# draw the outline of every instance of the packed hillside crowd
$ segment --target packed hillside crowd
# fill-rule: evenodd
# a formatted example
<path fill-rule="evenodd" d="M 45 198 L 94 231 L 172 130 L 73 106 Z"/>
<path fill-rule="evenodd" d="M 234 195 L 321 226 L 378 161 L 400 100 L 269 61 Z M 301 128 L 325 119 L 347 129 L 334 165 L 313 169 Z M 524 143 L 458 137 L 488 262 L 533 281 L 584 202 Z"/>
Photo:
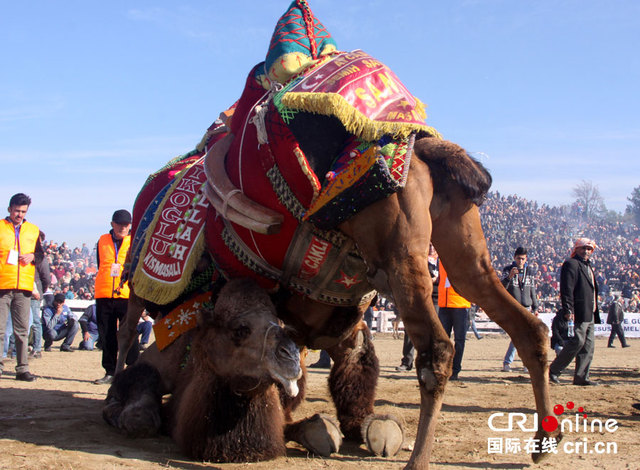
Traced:
<path fill-rule="evenodd" d="M 620 222 L 608 222 L 588 223 L 583 220 L 577 207 L 552 207 L 512 195 L 506 197 L 492 191 L 480 209 L 483 227 L 494 267 L 501 277 L 503 267 L 510 265 L 516 247 L 521 246 L 528 248 L 530 266 L 536 273 L 538 293 L 546 310 L 553 312 L 558 299 L 559 271 L 563 261 L 568 257 L 574 238 L 584 236 L 592 239 L 598 244 L 593 259 L 604 304 L 608 304 L 613 293 L 621 293 L 625 301 L 627 311 L 640 312 L 640 231 L 636 225 Z M 50 263 L 52 276 L 52 290 L 62 292 L 70 299 L 92 299 L 94 279 L 96 271 L 95 247 L 90 248 L 85 244 L 79 248 L 69 248 L 66 243 L 47 242 L 44 247 Z"/>
<path fill-rule="evenodd" d="M 64 294 L 67 299 L 78 299 L 89 300 L 94 298 L 94 280 L 97 270 L 95 248 L 89 249 L 85 242 L 80 248 L 76 247 L 72 249 L 64 242 L 59 245 L 55 242 L 46 241 L 43 246 L 44 251 L 49 263 L 51 275 L 50 289 L 55 293 L 60 292 Z"/>
<path fill-rule="evenodd" d="M 554 312 L 559 295 L 559 277 L 561 264 L 569 256 L 574 240 L 579 237 L 587 237 L 595 241 L 597 247 L 591 258 L 598 278 L 601 300 L 604 305 L 609 304 L 614 293 L 621 294 L 625 301 L 626 311 L 640 312 L 640 230 L 636 225 L 625 222 L 585 221 L 578 206 L 564 207 L 552 207 L 512 195 L 506 197 L 492 191 L 480 209 L 483 229 L 488 242 L 494 268 L 502 275 L 502 269 L 511 263 L 515 249 L 520 245 L 528 249 L 529 267 L 535 269 L 537 291 L 547 312 Z"/>

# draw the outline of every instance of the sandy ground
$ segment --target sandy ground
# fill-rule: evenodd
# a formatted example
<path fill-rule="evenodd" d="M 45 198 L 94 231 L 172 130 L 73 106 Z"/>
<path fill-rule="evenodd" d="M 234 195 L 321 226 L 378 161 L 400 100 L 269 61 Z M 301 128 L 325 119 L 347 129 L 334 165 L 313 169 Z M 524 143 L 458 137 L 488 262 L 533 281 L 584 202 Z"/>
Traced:
<path fill-rule="evenodd" d="M 31 384 L 14 380 L 14 361 L 7 361 L 4 374 L 0 381 L 0 469 L 198 469 L 202 468 L 309 469 L 379 469 L 402 468 L 408 459 L 417 424 L 419 394 L 414 373 L 399 373 L 394 370 L 399 363 L 402 340 L 393 340 L 390 334 L 378 334 L 374 342 L 382 365 L 376 403 L 378 411 L 394 413 L 405 422 L 407 436 L 404 449 L 395 457 L 386 459 L 369 456 L 362 446 L 346 443 L 339 454 L 327 459 L 312 456 L 294 444 L 288 445 L 288 455 L 274 461 L 248 464 L 212 464 L 193 462 L 181 455 L 174 443 L 167 437 L 129 440 L 105 424 L 101 417 L 101 406 L 109 386 L 92 385 L 91 381 L 102 376 L 99 351 L 64 353 L 57 350 L 44 354 L 42 359 L 32 361 L 31 371 L 40 378 Z M 487 335 L 480 341 L 469 334 L 460 382 L 449 384 L 437 431 L 431 469 L 519 469 L 523 468 L 564 469 L 573 466 L 582 469 L 640 469 L 640 415 L 630 405 L 640 400 L 640 341 L 631 339 L 632 349 L 608 349 L 604 338 L 597 339 L 591 377 L 602 384 L 597 387 L 579 387 L 571 385 L 570 376 L 562 376 L 563 384 L 552 388 L 553 405 L 575 402 L 576 409 L 583 406 L 590 420 L 614 419 L 619 427 L 613 432 L 568 432 L 556 453 L 537 465 L 532 465 L 524 443 L 533 433 L 516 430 L 509 432 L 492 431 L 487 423 L 492 413 L 524 413 L 533 420 L 532 390 L 517 358 L 514 373 L 500 372 L 502 357 L 508 344 L 508 337 L 500 335 Z M 326 384 L 328 371 L 311 369 L 309 375 L 309 389 L 306 402 L 297 413 L 298 418 L 317 412 L 334 414 Z M 521 448 L 507 454 L 504 449 L 508 439 L 511 444 L 521 443 Z M 318 353 L 311 353 L 307 362 L 315 362 Z M 576 444 L 587 448 L 574 454 Z M 595 449 L 608 449 L 608 453 L 597 453 Z"/>

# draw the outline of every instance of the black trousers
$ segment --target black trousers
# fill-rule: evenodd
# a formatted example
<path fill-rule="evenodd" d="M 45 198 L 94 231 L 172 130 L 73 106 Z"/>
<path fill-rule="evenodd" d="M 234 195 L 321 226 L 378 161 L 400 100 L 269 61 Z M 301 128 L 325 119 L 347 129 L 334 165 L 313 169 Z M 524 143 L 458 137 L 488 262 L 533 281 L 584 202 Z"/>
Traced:
<path fill-rule="evenodd" d="M 622 346 L 624 346 L 627 344 L 626 339 L 624 334 L 624 330 L 621 323 L 611 324 L 611 331 L 608 342 L 608 346 L 612 346 L 616 336 L 617 335 L 620 341 Z"/>
<path fill-rule="evenodd" d="M 118 323 L 123 321 L 127 311 L 128 299 L 106 299 L 96 299 L 96 315 L 97 319 L 99 336 L 102 347 L 102 365 L 107 375 L 114 375 L 116 367 L 118 349 L 117 338 Z M 139 346 L 136 334 L 136 339 L 127 356 L 126 361 L 126 365 L 131 365 L 137 360 L 139 353 Z"/>

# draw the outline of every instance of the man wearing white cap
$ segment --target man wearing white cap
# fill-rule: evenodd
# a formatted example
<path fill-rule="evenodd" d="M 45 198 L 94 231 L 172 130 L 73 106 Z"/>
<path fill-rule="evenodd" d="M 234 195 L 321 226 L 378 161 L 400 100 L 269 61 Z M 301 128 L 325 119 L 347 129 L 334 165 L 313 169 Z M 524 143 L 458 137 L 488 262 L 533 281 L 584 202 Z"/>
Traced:
<path fill-rule="evenodd" d="M 597 300 L 598 294 L 598 287 L 595 274 L 590 262 L 590 258 L 596 246 L 594 242 L 587 238 L 580 238 L 575 241 L 571 257 L 564 262 L 561 269 L 560 294 L 563 311 L 566 319 L 574 321 L 574 336 L 569 338 L 561 352 L 552 363 L 549 370 L 550 382 L 559 383 L 559 376 L 575 357 L 576 361 L 573 384 L 583 386 L 598 385 L 589 379 L 589 371 L 594 351 L 594 321 L 600 323 L 599 309 Z"/>

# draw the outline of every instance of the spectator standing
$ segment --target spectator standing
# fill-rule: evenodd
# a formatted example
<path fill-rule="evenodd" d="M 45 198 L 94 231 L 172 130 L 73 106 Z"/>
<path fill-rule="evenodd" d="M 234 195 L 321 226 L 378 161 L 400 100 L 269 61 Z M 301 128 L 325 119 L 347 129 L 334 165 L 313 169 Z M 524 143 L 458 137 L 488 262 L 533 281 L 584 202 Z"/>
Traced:
<path fill-rule="evenodd" d="M 84 244 L 83 242 L 81 250 L 81 255 L 83 258 L 87 258 L 90 256 L 90 252 L 85 242 Z"/>
<path fill-rule="evenodd" d="M 616 295 L 614 300 L 609 307 L 608 312 L 607 323 L 611 325 L 611 331 L 608 342 L 608 348 L 616 348 L 613 343 L 617 334 L 623 348 L 631 347 L 626 340 L 622 324 L 624 320 L 624 310 L 620 296 Z"/>
<path fill-rule="evenodd" d="M 128 283 L 122 280 L 123 267 L 130 247 L 131 214 L 127 210 L 121 209 L 113 212 L 110 232 L 101 236 L 97 244 L 97 254 L 98 272 L 96 276 L 95 283 L 96 313 L 102 348 L 102 366 L 105 370 L 105 376 L 94 381 L 95 384 L 108 384 L 112 382 L 115 371 L 118 351 L 117 338 L 118 321 L 122 322 L 126 314 L 129 295 Z M 133 347 L 129 351 L 126 363 L 131 364 L 137 359 L 139 352 L 139 345 L 136 337 Z"/>
<path fill-rule="evenodd" d="M 534 274 L 528 265 L 527 259 L 528 259 L 527 251 L 524 247 L 520 246 L 515 250 L 514 257 L 514 261 L 503 269 L 503 275 L 502 284 L 511 295 L 523 306 L 535 314 L 538 307 L 537 296 L 535 287 Z M 510 372 L 516 350 L 511 340 L 503 361 L 502 372 Z"/>
<path fill-rule="evenodd" d="M 53 306 L 48 306 L 44 308 L 42 316 L 43 334 L 45 342 L 45 351 L 50 353 L 52 344 L 55 341 L 64 340 L 60 347 L 60 351 L 65 352 L 74 352 L 71 346 L 79 328 L 77 320 L 69 308 L 65 303 L 66 299 L 64 294 L 58 293 L 54 295 Z"/>
<path fill-rule="evenodd" d="M 8 208 L 9 216 L 0 222 L 0 351 L 4 349 L 5 328 L 10 315 L 15 336 L 17 362 L 16 371 L 16 380 L 31 382 L 37 378 L 29 372 L 28 355 L 28 333 L 31 310 L 31 297 L 35 278 L 36 264 L 41 261 L 44 255 L 39 239 L 40 230 L 37 226 L 26 221 L 25 217 L 32 201 L 26 194 L 18 193 L 11 197 Z M 0 358 L 0 377 L 4 368 L 4 359 Z"/>
<path fill-rule="evenodd" d="M 459 380 L 466 339 L 466 334 L 468 327 L 468 311 L 471 305 L 470 302 L 456 292 L 449 281 L 446 271 L 440 259 L 439 261 L 439 273 L 440 279 L 438 287 L 438 300 L 439 310 L 438 315 L 441 323 L 444 328 L 447 335 L 450 336 L 453 329 L 454 334 L 454 340 L 455 352 L 453 360 L 453 373 L 449 380 L 454 381 Z"/>
<path fill-rule="evenodd" d="M 590 258 L 596 246 L 594 242 L 587 238 L 580 238 L 575 241 L 571 257 L 564 262 L 561 269 L 560 291 L 562 307 L 566 320 L 574 322 L 574 336 L 570 335 L 561 352 L 550 365 L 549 373 L 550 381 L 554 383 L 559 383 L 559 374 L 576 358 L 573 385 L 590 386 L 598 384 L 589 378 L 589 372 L 594 350 L 594 321 L 600 323 L 598 300 L 598 286 Z"/>
<path fill-rule="evenodd" d="M 478 307 L 477 305 L 472 305 L 468 312 L 468 330 L 470 327 L 475 337 L 479 340 L 483 338 L 483 335 L 479 334 L 477 327 L 475 318 L 476 318 Z"/>
<path fill-rule="evenodd" d="M 28 357 L 32 358 L 41 358 L 42 342 L 43 337 L 42 324 L 42 303 L 45 293 L 48 290 L 51 277 L 49 261 L 47 257 L 43 255 L 43 259 L 36 265 L 36 271 L 34 287 L 31 300 L 31 307 L 33 339 L 33 349 Z M 44 243 L 45 237 L 45 233 L 41 232 L 39 234 L 40 244 Z"/>

